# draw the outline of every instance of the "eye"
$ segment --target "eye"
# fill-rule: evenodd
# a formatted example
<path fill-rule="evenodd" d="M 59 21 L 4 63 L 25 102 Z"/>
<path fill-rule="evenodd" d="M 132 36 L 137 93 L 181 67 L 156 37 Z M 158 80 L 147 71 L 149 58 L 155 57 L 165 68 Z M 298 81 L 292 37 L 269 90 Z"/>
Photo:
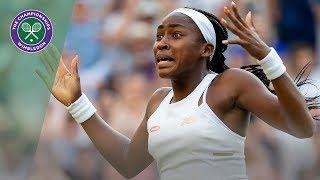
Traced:
<path fill-rule="evenodd" d="M 179 32 L 174 32 L 173 35 L 174 38 L 178 38 L 182 36 L 183 35 Z"/>
<path fill-rule="evenodd" d="M 163 37 L 163 35 L 158 33 L 157 32 L 156 39 L 158 41 L 160 41 Z"/>

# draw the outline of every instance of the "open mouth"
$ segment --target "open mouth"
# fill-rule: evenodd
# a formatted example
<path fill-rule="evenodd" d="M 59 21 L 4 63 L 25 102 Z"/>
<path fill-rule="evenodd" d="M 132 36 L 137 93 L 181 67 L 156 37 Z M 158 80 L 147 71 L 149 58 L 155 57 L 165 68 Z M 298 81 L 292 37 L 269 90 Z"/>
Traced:
<path fill-rule="evenodd" d="M 163 62 L 170 62 L 174 60 L 175 59 L 173 59 L 169 57 L 158 57 L 157 59 L 157 63 L 165 61 Z"/>

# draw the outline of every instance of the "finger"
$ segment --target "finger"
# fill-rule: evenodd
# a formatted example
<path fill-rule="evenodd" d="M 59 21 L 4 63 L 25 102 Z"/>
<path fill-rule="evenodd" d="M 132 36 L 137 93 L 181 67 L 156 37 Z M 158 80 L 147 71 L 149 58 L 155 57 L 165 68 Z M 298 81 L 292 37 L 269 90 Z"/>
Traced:
<path fill-rule="evenodd" d="M 55 64 L 57 65 L 57 68 L 62 57 L 55 45 L 51 44 L 49 46 L 49 50 L 55 60 Z"/>
<path fill-rule="evenodd" d="M 235 17 L 244 27 L 247 27 L 247 25 L 242 18 L 241 18 L 236 5 L 232 0 L 231 5 L 231 7 Z"/>
<path fill-rule="evenodd" d="M 246 16 L 246 23 L 250 29 L 254 30 L 255 29 L 252 19 L 251 11 L 249 11 L 249 12 Z"/>
<path fill-rule="evenodd" d="M 245 26 L 242 24 L 241 23 L 239 20 L 234 17 L 234 15 L 232 15 L 227 7 L 224 7 L 224 12 L 231 21 L 235 26 L 236 27 L 240 30 L 242 31 L 245 30 Z"/>
<path fill-rule="evenodd" d="M 48 48 L 46 48 L 44 52 L 51 58 L 50 63 L 51 61 L 52 66 L 54 66 L 54 72 L 60 71 L 60 74 L 64 74 L 69 73 L 69 72 L 62 60 L 61 55 L 55 45 L 51 44 L 49 44 Z"/>
<path fill-rule="evenodd" d="M 239 30 L 235 28 L 230 26 L 226 21 L 226 19 L 225 21 L 222 17 L 221 21 L 222 25 L 223 25 L 234 34 L 237 36 L 241 38 L 244 38 L 245 36 L 245 34 Z"/>
<path fill-rule="evenodd" d="M 242 46 L 246 44 L 247 44 L 247 42 L 241 39 L 233 39 L 231 40 L 223 40 L 222 43 L 224 44 L 228 44 L 226 45 L 231 44 L 237 44 Z"/>
<path fill-rule="evenodd" d="M 51 91 L 53 83 L 52 84 L 53 80 L 49 78 L 47 78 L 49 77 L 45 75 L 42 71 L 37 68 L 36 70 L 35 68 L 35 71 L 37 74 L 43 81 L 49 90 L 50 91 Z"/>
<path fill-rule="evenodd" d="M 78 55 L 76 55 L 73 59 L 71 63 L 71 74 L 77 76 L 78 76 L 78 64 L 79 58 L 78 60 Z"/>
<path fill-rule="evenodd" d="M 55 61 L 54 58 L 53 58 L 48 50 L 48 48 L 46 48 L 41 51 L 45 60 L 47 61 L 54 73 L 55 71 L 56 73 L 57 67 L 57 66 L 54 61 Z"/>
<path fill-rule="evenodd" d="M 42 64 L 43 64 L 49 75 L 50 76 L 52 76 L 54 72 L 51 66 L 49 65 L 48 61 L 49 60 L 45 58 L 45 56 L 42 51 L 39 53 L 39 58 Z"/>

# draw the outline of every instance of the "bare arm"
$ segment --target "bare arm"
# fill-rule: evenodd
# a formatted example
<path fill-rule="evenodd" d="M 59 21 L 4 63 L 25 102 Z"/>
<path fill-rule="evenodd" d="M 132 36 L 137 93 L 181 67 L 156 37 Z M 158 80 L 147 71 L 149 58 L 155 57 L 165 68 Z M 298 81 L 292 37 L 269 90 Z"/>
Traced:
<path fill-rule="evenodd" d="M 234 81 L 239 93 L 236 103 L 239 107 L 247 110 L 253 113 L 270 125 L 289 134 L 299 138 L 304 138 L 312 136 L 314 131 L 315 125 L 311 115 L 307 108 L 304 98 L 290 77 L 286 73 L 273 81 L 274 88 L 278 96 L 273 95 L 264 85 L 260 80 L 250 73 L 242 70 L 234 70 L 234 74 L 232 76 L 239 79 Z"/>
<path fill-rule="evenodd" d="M 126 137 L 120 133 L 116 131 L 111 127 L 97 114 L 95 114 L 88 120 L 81 124 L 84 129 L 96 147 L 104 157 L 120 174 L 126 178 L 131 178 L 135 176 L 145 169 L 153 160 L 153 159 L 148 152 L 147 143 L 148 136 L 147 131 L 147 118 L 145 117 L 131 140 Z"/>
<path fill-rule="evenodd" d="M 259 80 L 250 73 L 246 73 L 240 71 L 235 78 L 241 78 L 236 82 L 240 82 L 235 86 L 239 89 L 239 95 L 237 101 L 238 105 L 257 115 L 266 122 L 279 129 L 300 138 L 308 137 L 312 136 L 315 128 L 314 122 L 307 108 L 306 102 L 298 89 L 287 73 L 285 73 L 272 81 L 272 83 L 277 94 L 276 96 L 269 92 Z M 242 19 L 239 14 L 235 4 L 231 4 L 232 12 L 226 7 L 224 11 L 227 16 L 233 24 L 233 27 L 228 24 L 225 20 L 222 20 L 223 25 L 240 38 L 238 39 L 225 41 L 224 44 L 237 44 L 243 47 L 250 55 L 259 60 L 265 58 L 270 51 L 270 48 L 264 43 L 256 32 L 251 19 L 251 13 L 248 13 L 245 20 Z"/>
<path fill-rule="evenodd" d="M 311 137 L 315 129 L 315 123 L 307 107 L 306 102 L 304 98 L 299 90 L 293 81 L 287 73 L 278 78 L 272 81 L 274 87 L 280 104 L 282 108 L 281 109 L 286 116 L 284 120 L 287 124 L 291 134 L 297 137 Z"/>
<path fill-rule="evenodd" d="M 145 116 L 135 133 L 131 140 L 126 137 L 115 130 L 105 122 L 98 114 L 94 114 L 90 119 L 81 124 L 87 134 L 100 152 L 111 165 L 122 175 L 126 178 L 132 178 L 137 175 L 153 162 L 153 158 L 148 151 L 148 138 L 147 123 L 148 119 L 151 115 L 156 109 L 164 97 L 168 93 L 168 89 L 162 88 L 156 91 L 152 96 L 149 102 L 147 107 Z"/>
<path fill-rule="evenodd" d="M 86 121 L 81 124 L 84 129 L 101 154 L 108 160 L 117 171 L 126 178 L 131 178 L 137 175 L 149 165 L 154 160 L 148 152 L 148 140 L 147 123 L 149 115 L 151 115 L 157 107 L 163 98 L 164 94 L 162 88 L 154 93 L 148 104 L 145 117 L 144 118 L 131 140 L 113 129 L 96 113 Z M 47 74 L 36 69 L 37 74 L 41 77 L 55 98 L 67 107 L 81 96 L 80 79 L 77 66 L 78 62 L 78 57 L 76 56 L 72 61 L 70 71 L 66 68 L 57 49 L 51 44 L 48 49 L 43 50 L 39 56 L 47 71 Z M 55 68 L 58 71 L 55 73 Z"/>

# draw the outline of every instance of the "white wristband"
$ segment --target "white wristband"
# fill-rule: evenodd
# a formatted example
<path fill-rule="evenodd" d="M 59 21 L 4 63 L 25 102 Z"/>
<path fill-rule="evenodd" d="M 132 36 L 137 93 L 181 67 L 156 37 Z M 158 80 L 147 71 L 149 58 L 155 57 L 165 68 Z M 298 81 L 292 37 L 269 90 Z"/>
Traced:
<path fill-rule="evenodd" d="M 97 110 L 95 108 L 83 92 L 82 95 L 73 103 L 70 106 L 66 107 L 72 116 L 79 124 L 84 122 L 90 118 Z"/>
<path fill-rule="evenodd" d="M 281 59 L 277 53 L 274 49 L 275 48 L 270 48 L 271 50 L 267 56 L 263 59 L 260 61 L 258 61 L 258 64 L 260 64 L 264 72 L 269 80 L 273 80 L 279 77 L 286 72 L 286 68 L 283 63 Z"/>

